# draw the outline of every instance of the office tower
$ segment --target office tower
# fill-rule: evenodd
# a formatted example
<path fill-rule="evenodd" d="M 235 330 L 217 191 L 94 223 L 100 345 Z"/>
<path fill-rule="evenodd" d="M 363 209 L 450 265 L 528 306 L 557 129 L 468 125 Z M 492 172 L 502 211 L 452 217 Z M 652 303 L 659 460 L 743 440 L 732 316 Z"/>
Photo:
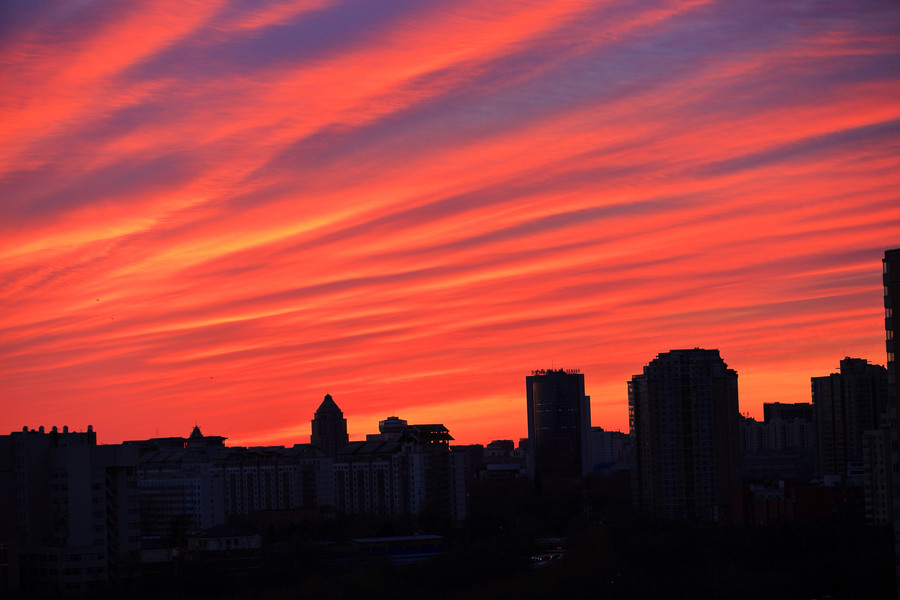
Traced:
<path fill-rule="evenodd" d="M 310 443 L 324 452 L 330 457 L 335 458 L 340 449 L 347 445 L 349 441 L 347 430 L 347 423 L 342 412 L 330 394 L 326 394 L 323 401 L 317 410 L 311 423 L 311 434 Z"/>
<path fill-rule="evenodd" d="M 692 350 L 675 350 L 660 354 L 628 383 L 629 415 L 633 452 L 632 484 L 634 504 L 660 517 L 678 520 L 736 523 L 742 519 L 740 507 L 740 442 L 737 373 L 727 367 L 717 351 L 696 348 Z"/>
<path fill-rule="evenodd" d="M 580 478 L 586 474 L 590 466 L 590 398 L 585 395 L 584 375 L 575 370 L 534 370 L 532 375 L 526 377 L 528 434 L 531 453 L 529 472 L 536 481 L 551 479 Z"/>
<path fill-rule="evenodd" d="M 819 463 L 819 475 L 836 481 L 862 485 L 864 431 L 878 429 L 880 416 L 888 406 L 888 373 L 884 367 L 868 363 L 865 359 L 847 357 L 840 361 L 840 373 L 833 373 L 827 376 L 811 378 L 812 399 L 815 411 L 816 429 Z"/>

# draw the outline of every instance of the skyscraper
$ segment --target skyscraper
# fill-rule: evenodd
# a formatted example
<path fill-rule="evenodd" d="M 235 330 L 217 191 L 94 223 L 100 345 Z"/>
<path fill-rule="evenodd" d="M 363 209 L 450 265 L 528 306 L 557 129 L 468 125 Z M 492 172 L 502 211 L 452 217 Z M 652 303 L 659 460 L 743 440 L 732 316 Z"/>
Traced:
<path fill-rule="evenodd" d="M 886 365 L 889 385 L 889 400 L 892 412 L 888 417 L 892 425 L 891 440 L 894 444 L 900 434 L 900 423 L 898 419 L 900 412 L 896 410 L 898 400 L 900 400 L 900 380 L 897 376 L 895 345 L 895 340 L 900 338 L 900 319 L 893 319 L 892 309 L 895 305 L 900 307 L 900 248 L 886 250 L 883 259 L 883 275 L 885 322 Z M 891 451 L 893 511 L 895 556 L 895 573 L 897 584 L 897 595 L 900 599 L 900 512 L 894 507 L 900 507 L 900 478 L 897 471 L 897 451 Z"/>
<path fill-rule="evenodd" d="M 895 339 L 900 337 L 900 319 L 893 319 L 892 310 L 894 304 L 900 305 L 900 248 L 885 251 L 883 262 L 883 274 L 886 347 L 887 367 L 891 398 L 895 407 L 900 395 L 900 378 L 897 377 L 895 355 Z"/>
<path fill-rule="evenodd" d="M 585 475 L 590 464 L 590 398 L 585 395 L 584 375 L 575 370 L 534 370 L 532 375 L 526 377 L 528 434 L 531 452 L 529 471 L 536 480 L 548 479 L 579 478 Z"/>
<path fill-rule="evenodd" d="M 330 394 L 326 394 L 322 402 L 317 410 L 311 423 L 311 432 L 310 443 L 332 458 L 336 458 L 338 451 L 349 443 L 346 420 L 341 410 L 335 402 Z"/>
<path fill-rule="evenodd" d="M 695 348 L 691 350 L 675 350 L 660 354 L 628 383 L 629 415 L 634 461 L 632 472 L 633 501 L 638 506 L 658 516 L 676 520 L 734 522 L 739 519 L 740 445 L 737 373 L 725 364 L 718 351 Z"/>
<path fill-rule="evenodd" d="M 866 359 L 847 357 L 840 361 L 840 372 L 820 377 L 811 378 L 812 401 L 814 406 L 820 475 L 845 481 L 851 473 L 862 473 L 864 431 L 879 428 L 879 418 L 888 405 L 887 372 L 883 366 L 868 363 Z"/>

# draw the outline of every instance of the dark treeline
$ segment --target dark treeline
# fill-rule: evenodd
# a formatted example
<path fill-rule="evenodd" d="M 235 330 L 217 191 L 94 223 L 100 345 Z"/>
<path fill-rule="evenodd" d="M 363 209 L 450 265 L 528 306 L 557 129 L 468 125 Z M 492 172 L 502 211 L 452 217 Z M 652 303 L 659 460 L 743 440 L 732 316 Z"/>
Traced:
<path fill-rule="evenodd" d="M 629 506 L 628 479 L 590 478 L 583 482 L 536 489 L 529 480 L 474 481 L 470 489 L 470 516 L 465 528 L 452 528 L 438 519 L 394 522 L 360 519 L 266 529 L 260 567 L 240 577 L 220 569 L 185 564 L 171 577 L 134 583 L 108 594 L 107 598 L 255 598 L 272 600 L 301 597 L 359 599 L 423 597 L 448 600 L 514 598 L 668 598 L 801 599 L 822 598 L 865 599 L 894 597 L 891 529 L 867 527 L 860 522 L 837 519 L 812 523 L 787 522 L 763 528 L 726 528 L 657 521 L 641 516 Z M 422 532 L 423 528 L 447 536 L 449 552 L 426 562 L 404 566 L 338 567 L 330 560 L 331 549 L 354 537 L 404 535 Z M 565 547 L 565 557 L 536 569 L 531 558 L 551 536 Z"/>

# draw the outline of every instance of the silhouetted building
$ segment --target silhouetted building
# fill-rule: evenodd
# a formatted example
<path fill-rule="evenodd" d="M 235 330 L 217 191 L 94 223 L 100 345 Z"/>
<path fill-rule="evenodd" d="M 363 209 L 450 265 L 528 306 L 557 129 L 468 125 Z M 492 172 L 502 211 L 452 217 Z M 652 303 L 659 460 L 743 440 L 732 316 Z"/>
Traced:
<path fill-rule="evenodd" d="M 124 444 L 140 448 L 139 476 L 140 508 L 143 535 L 181 542 L 187 532 L 208 529 L 226 523 L 232 516 L 247 517 L 258 511 L 310 509 L 331 505 L 333 501 L 333 462 L 323 451 L 308 444 L 299 444 L 289 448 L 278 446 L 249 448 L 224 446 L 224 436 L 204 436 L 196 426 L 188 438 L 156 438 L 144 441 L 131 441 Z"/>
<path fill-rule="evenodd" d="M 140 539 L 136 466 L 138 460 L 136 448 L 96 444 L 96 435 L 89 425 L 87 432 L 58 431 L 55 426 L 49 433 L 27 429 L 0 437 L 0 539 L 17 555 L 19 584 L 26 597 L 81 596 L 99 592 L 111 584 L 133 576 L 139 559 Z"/>
<path fill-rule="evenodd" d="M 401 438 L 408 425 L 407 421 L 394 416 L 389 416 L 388 418 L 379 422 L 379 434 L 367 434 L 366 441 L 396 441 Z"/>
<path fill-rule="evenodd" d="M 633 376 L 628 385 L 630 426 L 634 465 L 631 474 L 634 504 L 658 516 L 677 520 L 731 522 L 742 520 L 740 505 L 740 451 L 737 373 L 727 367 L 717 351 L 696 348 L 692 350 L 675 350 L 660 354 L 644 368 L 643 374 Z"/>
<path fill-rule="evenodd" d="M 19 591 L 19 572 L 16 552 L 10 552 L 10 548 L 7 542 L 0 541 L 0 598 L 9 598 Z"/>
<path fill-rule="evenodd" d="M 786 488 L 786 517 L 793 520 L 816 524 L 825 522 L 833 523 L 835 519 L 863 523 L 864 507 L 863 489 L 857 486 L 788 484 Z"/>
<path fill-rule="evenodd" d="M 340 452 L 334 466 L 334 507 L 338 514 L 368 516 L 381 518 L 416 517 L 428 514 L 456 521 L 464 520 L 466 513 L 466 454 L 451 452 L 449 442 L 453 439 L 443 424 L 407 425 L 399 439 L 379 439 L 348 443 Z"/>
<path fill-rule="evenodd" d="M 611 472 L 630 468 L 631 447 L 629 435 L 618 431 L 606 431 L 601 427 L 591 427 L 591 471 L 594 472 L 607 474 Z"/>
<path fill-rule="evenodd" d="M 319 448 L 328 456 L 335 458 L 340 450 L 349 443 L 347 424 L 342 412 L 335 402 L 330 394 L 326 394 L 323 401 L 317 410 L 311 423 L 311 434 L 310 443 Z"/>
<path fill-rule="evenodd" d="M 333 505 L 333 461 L 321 450 L 311 445 L 297 444 L 290 448 L 277 446 L 246 448 L 238 447 L 230 448 L 212 468 L 212 476 L 223 479 L 224 495 L 224 509 L 226 517 L 237 516 L 248 516 L 259 511 L 310 509 Z"/>
<path fill-rule="evenodd" d="M 195 426 L 189 437 L 154 438 L 141 441 L 126 441 L 123 445 L 136 447 L 139 451 L 138 486 L 140 501 L 141 527 L 143 536 L 156 536 L 170 540 L 180 538 L 189 530 L 209 528 L 225 521 L 224 484 L 222 477 L 214 474 L 213 467 L 227 449 L 224 445 L 224 436 L 202 436 L 199 426 Z"/>
<path fill-rule="evenodd" d="M 900 307 L 900 248 L 885 251 L 883 262 L 883 280 L 884 290 L 885 326 L 887 368 L 890 385 L 891 397 L 896 407 L 896 401 L 900 399 L 900 380 L 897 376 L 896 367 L 895 340 L 900 338 L 900 318 L 894 319 L 892 313 L 893 305 Z"/>
<path fill-rule="evenodd" d="M 245 574 L 258 568 L 261 564 L 260 550 L 262 545 L 261 536 L 251 529 L 236 524 L 226 524 L 200 531 L 192 532 L 187 538 L 186 559 L 196 566 L 202 566 L 209 572 L 215 573 L 217 577 Z"/>
<path fill-rule="evenodd" d="M 587 474 L 590 467 L 590 429 L 591 425 L 590 408 L 590 398 L 585 395 L 584 375 L 575 370 L 534 370 L 532 375 L 526 377 L 528 435 L 530 451 L 529 473 L 537 480 L 568 478 L 580 478 Z"/>
<path fill-rule="evenodd" d="M 815 427 L 812 403 L 785 404 L 779 403 L 764 403 L 763 408 L 765 422 L 758 422 L 750 417 L 742 416 L 740 422 L 742 463 L 744 479 L 749 481 L 808 480 L 814 477 L 817 468 Z"/>
<path fill-rule="evenodd" d="M 479 444 L 471 444 L 469 445 L 451 445 L 451 452 L 460 457 L 465 473 L 465 477 L 468 481 L 478 476 L 478 471 L 483 467 L 484 461 L 484 446 Z"/>
<path fill-rule="evenodd" d="M 739 422 L 742 455 L 762 450 L 767 449 L 765 423 L 761 422 L 747 415 L 741 415 Z"/>
<path fill-rule="evenodd" d="M 395 416 L 391 416 L 386 419 L 379 422 L 379 433 L 387 439 L 400 439 L 403 433 L 407 428 L 408 424 L 406 420 L 401 419 Z"/>
<path fill-rule="evenodd" d="M 815 468 L 811 455 L 812 451 L 795 448 L 789 448 L 780 450 L 762 449 L 747 453 L 742 455 L 742 462 L 743 478 L 746 483 L 771 483 L 781 481 L 808 481 L 814 478 Z"/>
<path fill-rule="evenodd" d="M 892 524 L 894 500 L 891 484 L 892 478 L 891 427 L 890 411 L 885 411 L 882 417 L 881 427 L 877 429 L 866 430 L 863 435 L 863 450 L 865 511 L 866 522 L 871 525 L 887 525 Z"/>
<path fill-rule="evenodd" d="M 847 357 L 840 361 L 840 372 L 825 376 L 812 378 L 812 399 L 815 410 L 819 471 L 821 476 L 856 485 L 862 485 L 864 431 L 878 429 L 880 417 L 888 405 L 888 374 L 884 367 L 868 363 L 865 359 Z"/>
<path fill-rule="evenodd" d="M 812 403 L 763 403 L 764 422 L 768 423 L 776 420 L 789 421 L 797 420 L 805 422 L 812 422 L 814 418 L 814 412 Z"/>
<path fill-rule="evenodd" d="M 515 443 L 511 440 L 494 440 L 485 446 L 484 451 L 485 460 L 495 459 L 500 458 L 500 459 L 509 458 L 515 449 Z"/>
<path fill-rule="evenodd" d="M 885 419 L 891 424 L 889 435 L 891 462 L 891 494 L 894 507 L 892 517 L 894 528 L 897 595 L 900 599 L 900 509 L 900 482 L 900 476 L 896 446 L 900 429 L 900 410 L 897 410 L 897 405 L 900 400 L 900 377 L 898 377 L 896 361 L 896 340 L 900 338 L 900 318 L 893 318 L 893 307 L 900 307 L 900 248 L 885 250 L 883 261 L 883 276 L 885 327 L 886 367 L 888 374 L 888 387 L 890 411 Z"/>
<path fill-rule="evenodd" d="M 528 460 L 525 452 L 517 450 L 513 440 L 493 440 L 483 448 L 482 459 L 477 466 L 477 475 L 480 480 L 509 480 L 528 475 L 527 468 Z"/>
<path fill-rule="evenodd" d="M 808 450 L 813 454 L 816 447 L 816 440 L 814 414 L 814 409 L 812 403 L 795 403 L 791 404 L 773 403 L 764 403 L 765 444 L 767 449 L 778 450 L 799 449 Z"/>

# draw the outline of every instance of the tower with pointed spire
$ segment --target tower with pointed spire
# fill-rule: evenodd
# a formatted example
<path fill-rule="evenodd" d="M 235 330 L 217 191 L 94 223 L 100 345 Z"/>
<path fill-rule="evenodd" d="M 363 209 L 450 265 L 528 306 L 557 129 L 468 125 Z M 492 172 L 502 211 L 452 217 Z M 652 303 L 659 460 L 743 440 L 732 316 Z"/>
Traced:
<path fill-rule="evenodd" d="M 346 420 L 341 410 L 335 402 L 330 394 L 326 394 L 323 401 L 315 413 L 314 418 L 311 422 L 311 432 L 310 443 L 320 449 L 334 459 L 337 455 L 338 451 L 349 443 Z"/>

